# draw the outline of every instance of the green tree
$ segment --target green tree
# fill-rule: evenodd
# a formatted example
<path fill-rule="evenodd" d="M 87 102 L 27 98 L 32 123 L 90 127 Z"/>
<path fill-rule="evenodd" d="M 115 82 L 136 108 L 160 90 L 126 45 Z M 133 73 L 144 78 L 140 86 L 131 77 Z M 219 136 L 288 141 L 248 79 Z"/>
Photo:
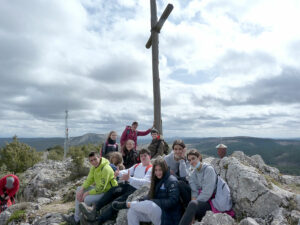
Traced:
<path fill-rule="evenodd" d="M 7 170 L 16 173 L 24 172 L 27 169 L 31 167 L 38 162 L 41 158 L 41 154 L 37 153 L 35 149 L 24 143 L 19 142 L 16 135 L 15 137 L 14 135 L 12 143 L 6 143 L 6 146 L 1 149 L 0 153 L 1 159 L 1 163 L 6 165 Z"/>

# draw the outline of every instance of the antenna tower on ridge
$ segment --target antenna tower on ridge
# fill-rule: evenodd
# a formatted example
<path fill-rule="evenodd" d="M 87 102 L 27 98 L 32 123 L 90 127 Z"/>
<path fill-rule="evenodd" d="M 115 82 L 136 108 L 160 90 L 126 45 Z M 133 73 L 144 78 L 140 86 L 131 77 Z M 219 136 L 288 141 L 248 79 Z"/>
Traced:
<path fill-rule="evenodd" d="M 68 127 L 68 110 L 66 110 L 65 113 L 66 114 L 65 117 L 65 135 L 64 150 L 64 159 L 66 159 L 66 156 L 68 152 L 69 146 Z"/>

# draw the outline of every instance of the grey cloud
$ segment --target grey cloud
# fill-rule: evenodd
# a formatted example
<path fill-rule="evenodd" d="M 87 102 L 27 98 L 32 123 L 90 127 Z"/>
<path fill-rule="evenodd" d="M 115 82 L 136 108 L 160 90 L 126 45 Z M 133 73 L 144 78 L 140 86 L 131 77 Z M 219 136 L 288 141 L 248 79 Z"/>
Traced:
<path fill-rule="evenodd" d="M 195 95 L 194 101 L 196 104 L 203 105 L 208 105 L 217 104 L 230 106 L 241 105 L 268 105 L 277 103 L 284 104 L 299 104 L 300 100 L 300 94 L 299 90 L 300 82 L 300 70 L 293 68 L 284 68 L 281 74 L 277 76 L 258 80 L 254 83 L 237 88 L 233 88 L 228 91 L 232 98 L 228 99 L 218 98 L 208 95 L 198 99 Z M 246 98 L 240 98 L 234 96 L 246 96 Z"/>
<path fill-rule="evenodd" d="M 299 104 L 300 100 L 300 94 L 299 90 L 300 84 L 300 70 L 293 68 L 284 68 L 280 75 L 273 78 L 270 78 L 259 80 L 252 84 L 238 89 L 235 91 L 240 92 L 246 92 L 249 96 L 245 102 L 242 102 L 242 104 L 258 105 L 262 105 L 275 103 L 290 104 L 294 103 Z"/>
<path fill-rule="evenodd" d="M 249 73 L 252 71 L 265 66 L 270 66 L 275 65 L 276 61 L 273 57 L 266 53 L 262 52 L 255 52 L 251 54 L 250 54 L 243 52 L 237 52 L 232 50 L 230 51 L 229 51 L 222 57 L 220 59 L 216 64 L 215 69 L 220 73 L 224 74 L 225 73 L 240 73 L 242 74 Z"/>
<path fill-rule="evenodd" d="M 110 84 L 123 83 L 128 83 L 129 87 L 130 86 L 130 82 L 142 81 L 146 75 L 145 70 L 145 65 L 143 65 L 139 62 L 129 57 L 127 57 L 123 55 L 123 57 L 111 59 L 109 63 L 102 65 L 97 68 L 94 69 L 90 74 L 90 76 L 102 82 L 104 82 Z"/>

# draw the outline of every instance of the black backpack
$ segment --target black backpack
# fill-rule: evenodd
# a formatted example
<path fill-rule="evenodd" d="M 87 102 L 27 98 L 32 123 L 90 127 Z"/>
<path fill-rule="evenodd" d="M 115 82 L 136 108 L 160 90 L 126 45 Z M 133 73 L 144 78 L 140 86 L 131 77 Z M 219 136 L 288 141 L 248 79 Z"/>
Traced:
<path fill-rule="evenodd" d="M 161 142 L 163 145 L 163 150 L 164 148 L 163 153 L 166 155 L 170 154 L 169 153 L 169 147 L 168 143 L 163 140 L 164 139 L 159 139 L 159 143 L 157 145 L 157 150 L 159 147 Z"/>

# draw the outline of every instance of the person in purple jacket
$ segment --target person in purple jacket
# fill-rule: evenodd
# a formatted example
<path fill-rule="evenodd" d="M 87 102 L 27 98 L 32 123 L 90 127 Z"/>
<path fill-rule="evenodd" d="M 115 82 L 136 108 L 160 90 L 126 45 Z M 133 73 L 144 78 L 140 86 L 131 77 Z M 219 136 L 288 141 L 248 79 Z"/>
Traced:
<path fill-rule="evenodd" d="M 148 135 L 153 127 L 153 126 L 147 130 L 145 131 L 138 131 L 136 130 L 138 126 L 138 122 L 134 121 L 131 126 L 126 126 L 126 127 L 122 134 L 120 141 L 120 142 L 122 149 L 128 139 L 133 140 L 135 144 L 135 150 L 137 146 L 137 136 L 144 136 Z"/>

